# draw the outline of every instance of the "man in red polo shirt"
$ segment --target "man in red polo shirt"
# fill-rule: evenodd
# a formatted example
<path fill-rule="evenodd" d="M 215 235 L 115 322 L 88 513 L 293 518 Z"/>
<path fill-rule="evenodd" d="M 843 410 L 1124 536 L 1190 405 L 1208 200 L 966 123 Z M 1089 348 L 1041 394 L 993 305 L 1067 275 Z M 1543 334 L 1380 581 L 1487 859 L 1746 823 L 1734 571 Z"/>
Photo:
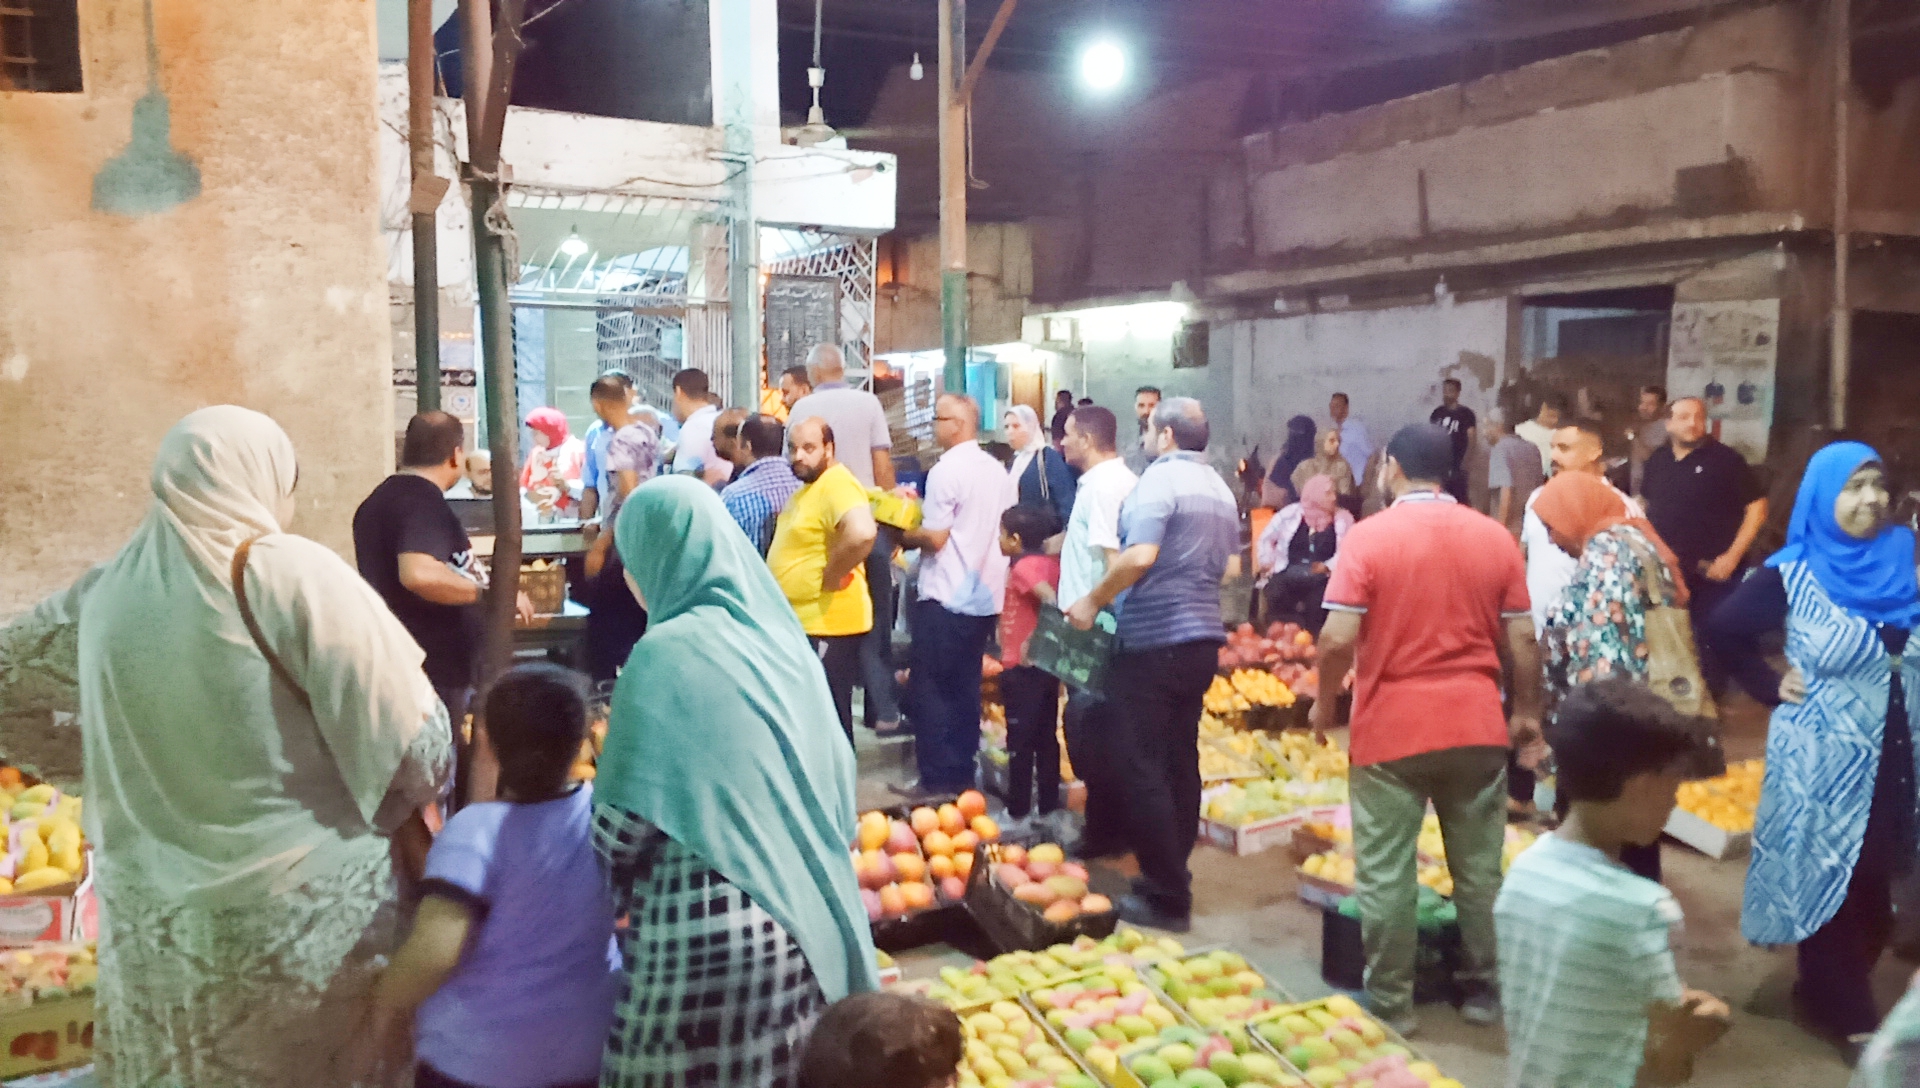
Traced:
<path fill-rule="evenodd" d="M 1514 539 L 1500 523 L 1455 501 L 1443 484 L 1452 466 L 1452 440 L 1438 425 L 1418 424 L 1401 429 L 1388 446 L 1382 483 L 1395 497 L 1392 507 L 1355 525 L 1345 541 L 1324 601 L 1330 615 L 1320 639 L 1320 670 L 1331 681 L 1357 665 L 1351 732 L 1351 806 L 1357 869 L 1356 893 L 1367 956 L 1366 988 L 1375 1013 L 1405 1035 L 1416 1026 L 1412 1010 L 1417 937 L 1417 841 L 1429 801 L 1441 822 L 1463 944 L 1464 1018 L 1481 1025 L 1500 1021 L 1493 908 L 1500 884 L 1506 810 L 1506 756 L 1511 743 L 1530 767 L 1544 751 L 1540 738 L 1540 664 L 1529 611 L 1524 562 Z M 1511 659 L 1514 712 L 1510 726 L 1502 710 L 1502 643 Z M 1334 726 L 1334 700 L 1326 698 L 1312 708 L 1316 728 Z"/>

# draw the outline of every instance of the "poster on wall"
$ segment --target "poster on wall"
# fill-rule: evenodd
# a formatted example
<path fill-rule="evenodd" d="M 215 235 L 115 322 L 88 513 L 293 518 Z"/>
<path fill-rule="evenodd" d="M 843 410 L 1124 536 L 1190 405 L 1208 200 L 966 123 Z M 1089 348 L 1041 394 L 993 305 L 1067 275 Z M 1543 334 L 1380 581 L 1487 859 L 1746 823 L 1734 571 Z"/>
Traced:
<path fill-rule="evenodd" d="M 1667 380 L 1670 398 L 1699 397 L 1707 404 L 1710 431 L 1752 463 L 1765 461 L 1773 415 L 1780 307 L 1779 299 L 1676 303 L 1673 309 Z"/>

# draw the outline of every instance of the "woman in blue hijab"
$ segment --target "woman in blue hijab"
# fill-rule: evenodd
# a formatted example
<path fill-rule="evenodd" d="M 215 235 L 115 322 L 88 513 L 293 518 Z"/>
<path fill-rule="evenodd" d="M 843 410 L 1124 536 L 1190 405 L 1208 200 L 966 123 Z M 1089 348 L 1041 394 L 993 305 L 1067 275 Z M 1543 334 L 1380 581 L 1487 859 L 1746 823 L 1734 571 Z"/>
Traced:
<path fill-rule="evenodd" d="M 1880 1022 L 1868 978 L 1892 931 L 1891 884 L 1914 866 L 1916 814 L 1914 734 L 1920 677 L 1905 650 L 1920 616 L 1913 532 L 1888 522 L 1890 496 L 1878 453 L 1864 444 L 1841 441 L 1819 450 L 1807 466 L 1789 523 L 1787 545 L 1734 591 L 1709 620 L 1708 634 L 1750 694 L 1774 707 L 1742 917 L 1744 936 L 1760 946 L 1798 943 L 1799 978 L 1794 991 L 1804 1016 L 1854 1052 Z M 1784 626 L 1790 672 L 1780 679 L 1767 663 L 1757 638 Z"/>

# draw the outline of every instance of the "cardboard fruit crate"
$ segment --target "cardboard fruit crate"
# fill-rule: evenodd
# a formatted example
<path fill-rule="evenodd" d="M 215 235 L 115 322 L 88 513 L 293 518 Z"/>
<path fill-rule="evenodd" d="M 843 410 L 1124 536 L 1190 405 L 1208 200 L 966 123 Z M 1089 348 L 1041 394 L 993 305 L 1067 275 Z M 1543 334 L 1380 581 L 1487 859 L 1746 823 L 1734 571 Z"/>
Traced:
<path fill-rule="evenodd" d="M 1671 813 L 1663 830 L 1666 835 L 1716 860 L 1743 857 L 1750 853 L 1752 836 L 1750 831 L 1727 831 L 1712 824 L 1697 815 L 1676 807 Z"/>
<path fill-rule="evenodd" d="M 0 946 L 14 947 L 43 942 L 72 942 L 96 940 L 99 932 L 98 915 L 99 910 L 92 869 L 92 848 L 87 848 L 80 877 L 65 884 L 51 886 L 33 893 L 0 895 Z"/>
<path fill-rule="evenodd" d="M 93 1061 L 95 998 L 89 993 L 33 1004 L 21 1009 L 0 1013 L 0 1079 L 9 1079 L 83 1065 Z"/>

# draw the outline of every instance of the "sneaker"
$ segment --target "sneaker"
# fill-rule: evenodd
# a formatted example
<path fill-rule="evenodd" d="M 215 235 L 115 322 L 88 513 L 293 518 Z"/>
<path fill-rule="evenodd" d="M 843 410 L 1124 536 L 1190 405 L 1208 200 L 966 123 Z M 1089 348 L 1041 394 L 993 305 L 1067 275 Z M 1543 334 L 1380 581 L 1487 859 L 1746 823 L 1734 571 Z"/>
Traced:
<path fill-rule="evenodd" d="M 1140 896 L 1132 895 L 1121 895 L 1116 902 L 1116 909 L 1120 920 L 1136 925 L 1177 933 L 1188 933 L 1191 929 L 1191 914 L 1174 915 L 1163 911 Z"/>
<path fill-rule="evenodd" d="M 1419 1020 L 1411 1008 L 1395 1013 L 1382 1012 L 1371 993 L 1362 991 L 1350 994 L 1369 1014 L 1403 1038 L 1409 1038 L 1417 1034 L 1419 1027 Z"/>
<path fill-rule="evenodd" d="M 1498 989 L 1492 984 L 1483 982 L 1478 984 L 1469 984 L 1459 1013 L 1467 1023 L 1479 1026 L 1490 1026 L 1500 1023 L 1504 1016 Z"/>

